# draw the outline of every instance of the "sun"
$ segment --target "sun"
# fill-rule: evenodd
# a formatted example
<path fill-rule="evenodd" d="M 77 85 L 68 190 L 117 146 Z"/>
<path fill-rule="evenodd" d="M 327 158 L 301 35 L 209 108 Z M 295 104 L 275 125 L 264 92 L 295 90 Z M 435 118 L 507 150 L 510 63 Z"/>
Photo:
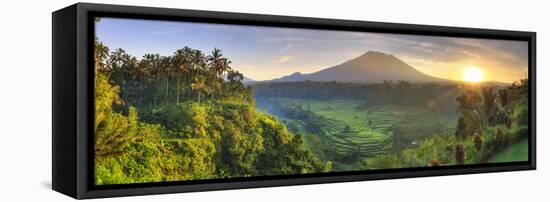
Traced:
<path fill-rule="evenodd" d="M 475 83 L 483 81 L 484 77 L 483 72 L 480 68 L 473 66 L 469 66 L 465 68 L 464 73 L 464 78 L 463 76 L 464 81 L 469 82 Z"/>

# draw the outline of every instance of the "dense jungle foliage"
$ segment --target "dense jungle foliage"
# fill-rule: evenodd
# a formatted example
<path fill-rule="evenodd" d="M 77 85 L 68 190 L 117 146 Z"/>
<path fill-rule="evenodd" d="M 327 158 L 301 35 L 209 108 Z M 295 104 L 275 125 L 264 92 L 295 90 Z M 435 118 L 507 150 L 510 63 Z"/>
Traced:
<path fill-rule="evenodd" d="M 164 57 L 154 54 L 147 54 L 140 60 L 119 49 L 112 52 L 100 42 L 96 40 L 95 115 L 95 174 L 96 184 L 121 184 L 147 182 L 172 181 L 291 174 L 313 173 L 331 171 L 331 162 L 320 162 L 305 145 L 301 135 L 291 133 L 276 117 L 256 110 L 252 96 L 252 89 L 242 84 L 243 75 L 232 69 L 229 60 L 223 57 L 220 49 L 214 49 L 210 55 L 205 55 L 200 51 L 186 47 L 175 52 L 172 56 Z"/>

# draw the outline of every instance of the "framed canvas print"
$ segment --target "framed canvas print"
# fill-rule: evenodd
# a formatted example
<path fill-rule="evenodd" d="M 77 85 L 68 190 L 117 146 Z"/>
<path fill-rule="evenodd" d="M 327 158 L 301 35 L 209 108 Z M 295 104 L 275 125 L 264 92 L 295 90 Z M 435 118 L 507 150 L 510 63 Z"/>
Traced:
<path fill-rule="evenodd" d="M 53 13 L 53 189 L 76 198 L 89 198 L 337 182 L 525 170 L 535 169 L 535 32 L 526 32 L 294 17 L 79 3 Z"/>

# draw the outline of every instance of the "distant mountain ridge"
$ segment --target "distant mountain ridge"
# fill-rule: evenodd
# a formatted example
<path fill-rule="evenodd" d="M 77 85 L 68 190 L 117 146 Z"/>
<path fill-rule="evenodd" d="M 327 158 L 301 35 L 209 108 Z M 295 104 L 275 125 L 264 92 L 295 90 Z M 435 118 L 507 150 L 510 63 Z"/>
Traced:
<path fill-rule="evenodd" d="M 255 82 L 257 81 L 246 76 L 243 76 L 243 78 L 242 82 Z"/>
<path fill-rule="evenodd" d="M 377 83 L 382 82 L 385 80 L 394 80 L 392 81 L 402 80 L 412 82 L 445 82 L 450 80 L 434 77 L 423 73 L 394 56 L 389 54 L 373 51 L 369 51 L 358 57 L 338 65 L 327 68 L 313 73 L 305 74 L 298 72 L 269 81 L 276 82 L 301 81 L 309 80 L 312 81 L 330 81 L 353 82 L 360 82 Z"/>

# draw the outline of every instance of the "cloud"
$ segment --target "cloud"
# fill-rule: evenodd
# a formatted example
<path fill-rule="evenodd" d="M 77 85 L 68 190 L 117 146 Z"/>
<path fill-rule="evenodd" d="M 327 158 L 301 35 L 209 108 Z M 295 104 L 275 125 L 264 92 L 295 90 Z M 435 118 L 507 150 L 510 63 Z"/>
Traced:
<path fill-rule="evenodd" d="M 169 55 L 176 49 L 182 46 L 187 46 L 207 52 L 214 47 L 223 49 L 225 55 L 230 57 L 234 65 L 258 79 L 290 73 L 297 71 L 306 72 L 304 68 L 315 66 L 320 68 L 333 66 L 354 58 L 370 50 L 383 52 L 394 55 L 425 73 L 446 78 L 455 78 L 462 73 L 462 67 L 468 65 L 475 65 L 483 68 L 492 79 L 502 81 L 512 81 L 526 76 L 528 64 L 528 42 L 522 41 L 484 39 L 438 36 L 414 35 L 311 29 L 234 25 L 208 24 L 203 23 L 117 19 L 110 19 L 106 18 L 97 25 L 96 34 L 104 43 L 114 48 L 121 47 L 138 56 L 151 52 Z M 247 64 L 243 68 L 238 64 Z"/>
<path fill-rule="evenodd" d="M 290 43 L 283 48 L 284 51 L 288 51 L 292 48 L 294 44 L 292 43 Z"/>
<path fill-rule="evenodd" d="M 280 64 L 288 62 L 291 58 L 290 56 L 282 56 L 278 58 L 270 61 L 272 62 L 270 63 L 275 64 Z"/>

